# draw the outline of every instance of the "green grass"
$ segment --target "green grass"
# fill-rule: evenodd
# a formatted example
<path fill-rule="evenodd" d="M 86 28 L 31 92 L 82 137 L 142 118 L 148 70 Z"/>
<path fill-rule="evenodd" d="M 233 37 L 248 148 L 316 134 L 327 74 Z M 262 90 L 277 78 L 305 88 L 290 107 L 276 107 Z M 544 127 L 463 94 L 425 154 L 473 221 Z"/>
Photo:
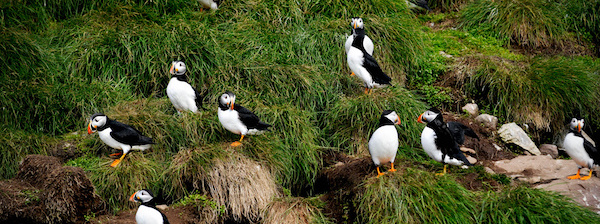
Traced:
<path fill-rule="evenodd" d="M 171 203 L 205 193 L 203 180 L 216 162 L 233 155 L 252 160 L 272 173 L 278 188 L 285 189 L 287 197 L 296 197 L 316 223 L 331 223 L 321 211 L 323 206 L 315 206 L 299 195 L 313 197 L 313 184 L 323 165 L 324 150 L 332 150 L 355 155 L 365 154 L 368 137 L 376 128 L 382 111 L 388 109 L 397 111 L 403 124 L 398 127 L 400 141 L 399 158 L 417 164 L 406 173 L 365 182 L 363 198 L 355 198 L 360 222 L 443 222 L 447 216 L 450 223 L 495 221 L 510 222 L 516 220 L 500 219 L 501 212 L 485 210 L 476 200 L 481 199 L 502 210 L 515 204 L 524 208 L 516 215 L 530 215 L 535 207 L 506 200 L 515 190 L 477 193 L 465 190 L 451 176 L 437 179 L 426 169 L 441 168 L 420 149 L 419 136 L 423 126 L 415 120 L 430 104 L 448 102 L 443 89 L 431 87 L 453 61 L 437 54 L 442 50 L 457 57 L 480 54 L 484 57 L 498 56 L 517 61 L 529 60 L 504 48 L 505 37 L 493 37 L 461 31 L 433 31 L 421 27 L 403 1 L 388 0 L 338 1 L 327 0 L 273 1 L 225 1 L 218 11 L 200 11 L 196 1 L 60 1 L 36 1 L 0 3 L 0 122 L 5 135 L 0 138 L 0 162 L 3 179 L 13 177 L 22 156 L 34 153 L 44 154 L 58 141 L 72 142 L 85 155 L 67 162 L 71 166 L 82 167 L 113 213 L 137 206 L 126 200 L 133 192 L 148 187 Z M 564 105 L 590 111 L 596 92 L 589 88 L 598 74 L 583 68 L 584 63 L 598 64 L 594 59 L 532 59 L 532 68 L 516 74 L 493 63 L 487 63 L 473 79 L 470 88 L 487 86 L 492 92 L 481 99 L 505 103 L 489 110 L 513 117 L 511 106 L 523 102 L 504 98 L 500 91 L 503 87 L 522 88 L 522 82 L 529 81 L 554 88 L 550 90 L 535 88 L 527 90 L 545 97 L 531 103 L 535 106 L 546 100 L 558 107 L 571 95 L 584 93 L 586 101 Z M 354 16 L 364 17 L 366 31 L 376 44 L 374 56 L 392 78 L 394 87 L 376 90 L 370 95 L 364 95 L 358 78 L 350 76 L 342 46 L 349 31 L 349 19 Z M 98 111 L 138 129 L 157 143 L 147 152 L 131 152 L 117 168 L 107 167 L 112 160 L 106 156 L 112 151 L 94 135 L 66 133 L 84 133 L 89 116 Z M 233 149 L 228 144 L 240 138 L 222 128 L 216 115 L 218 97 L 227 90 L 237 93 L 236 102 L 252 110 L 264 121 L 273 125 L 272 131 L 258 136 L 247 136 L 241 147 Z M 178 115 L 164 94 L 169 78 L 168 69 L 172 60 L 185 60 L 192 85 L 207 92 L 206 109 L 197 114 L 186 113 Z M 556 210 L 569 207 L 576 214 L 590 215 L 555 195 L 526 189 L 516 193 L 540 200 L 552 199 Z M 424 99 L 403 87 L 413 88 L 419 85 L 432 93 Z M 575 77 L 558 84 L 547 83 L 567 73 Z M 552 214 L 544 213 L 531 220 L 555 220 Z M 495 77 L 500 75 L 502 83 L 485 82 Z M 458 1 L 444 1 L 445 6 L 454 7 Z M 548 114 L 553 119 L 566 114 Z M 402 207 L 391 207 L 382 200 Z M 214 218 L 212 211 L 202 211 Z"/>
<path fill-rule="evenodd" d="M 512 44 L 524 48 L 531 49 L 557 47 L 561 47 L 567 37 L 567 33 L 568 27 L 563 19 L 561 12 L 561 5 L 555 2 L 538 0 L 519 0 L 515 1 L 503 0 L 498 1 L 484 0 L 477 0 L 467 6 L 461 13 L 461 27 L 477 33 L 483 33 L 506 41 L 505 45 Z"/>
<path fill-rule="evenodd" d="M 488 109 L 499 115 L 506 120 L 529 123 L 535 128 L 546 131 L 557 130 L 562 130 L 565 122 L 578 114 L 592 120 L 592 126 L 596 126 L 598 104 L 596 103 L 599 91 L 597 59 L 587 58 L 576 58 L 572 59 L 561 57 L 549 58 L 537 57 L 529 60 L 530 66 L 525 68 L 522 64 L 489 59 L 482 64 L 469 85 L 474 89 L 473 96 L 485 100 Z"/>

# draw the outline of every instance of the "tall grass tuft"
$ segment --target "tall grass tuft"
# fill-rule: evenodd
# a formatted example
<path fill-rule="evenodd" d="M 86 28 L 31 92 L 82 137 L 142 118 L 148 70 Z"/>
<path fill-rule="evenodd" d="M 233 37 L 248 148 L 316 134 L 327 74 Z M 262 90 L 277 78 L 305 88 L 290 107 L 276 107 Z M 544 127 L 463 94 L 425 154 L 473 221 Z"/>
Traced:
<path fill-rule="evenodd" d="M 475 32 L 488 34 L 513 45 L 528 49 L 532 49 L 556 47 L 561 47 L 567 37 L 568 26 L 564 22 L 561 12 L 561 6 L 555 2 L 551 1 L 537 0 L 515 0 L 517 1 L 503 0 L 496 1 L 488 0 L 477 0 L 470 4 L 461 12 L 460 17 L 462 27 Z"/>
<path fill-rule="evenodd" d="M 585 37 L 590 39 L 595 46 L 596 56 L 600 56 L 600 1 L 596 0 L 589 1 L 587 0 L 566 0 L 564 1 L 560 1 L 565 7 L 565 15 L 566 23 L 570 25 L 572 30 L 578 31 L 577 34 L 581 34 Z"/>
<path fill-rule="evenodd" d="M 20 162 L 29 154 L 38 154 L 45 155 L 47 151 L 55 142 L 55 140 L 44 135 L 26 132 L 21 130 L 13 130 L 0 126 L 0 130 L 3 134 L 0 138 L 0 148 L 2 148 L 2 152 L 0 152 L 0 167 L 2 167 L 0 174 L 0 179 L 8 179 L 14 177 L 18 170 Z"/>
<path fill-rule="evenodd" d="M 429 3 L 429 7 L 433 9 L 439 9 L 443 12 L 456 11 L 458 11 L 468 3 L 474 1 L 472 0 L 429 0 L 428 3 Z"/>
<path fill-rule="evenodd" d="M 382 178 L 373 178 L 366 181 L 364 192 L 354 198 L 357 205 L 358 213 L 357 222 L 362 223 L 470 223 L 474 221 L 471 214 L 472 210 L 476 208 L 473 202 L 469 191 L 453 180 L 448 176 L 440 178 L 434 177 L 433 173 L 408 168 L 404 173 L 387 175 Z"/>
<path fill-rule="evenodd" d="M 496 112 L 505 119 L 532 124 L 534 128 L 547 131 L 563 130 L 565 121 L 579 113 L 592 121 L 598 119 L 598 106 L 597 101 L 600 88 L 598 68 L 593 65 L 595 60 L 590 58 L 576 59 L 569 59 L 560 57 L 550 58 L 537 57 L 532 59 L 530 68 L 518 66 L 508 62 L 492 60 L 484 61 L 470 83 L 475 98 L 479 97 L 486 101 L 491 110 Z"/>

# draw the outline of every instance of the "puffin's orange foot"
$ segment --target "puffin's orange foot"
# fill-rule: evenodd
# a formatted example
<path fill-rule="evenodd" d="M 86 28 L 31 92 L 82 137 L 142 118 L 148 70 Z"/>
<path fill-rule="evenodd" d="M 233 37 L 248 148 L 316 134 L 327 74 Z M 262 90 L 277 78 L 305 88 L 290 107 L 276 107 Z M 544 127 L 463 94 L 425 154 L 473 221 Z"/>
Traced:
<path fill-rule="evenodd" d="M 434 174 L 437 176 L 442 176 L 446 174 L 442 172 Z"/>
<path fill-rule="evenodd" d="M 242 143 L 238 141 L 231 143 L 230 146 L 235 147 L 240 146 Z"/>
<path fill-rule="evenodd" d="M 121 159 L 117 159 L 113 161 L 110 166 L 112 167 L 116 167 L 121 161 Z"/>
<path fill-rule="evenodd" d="M 377 178 L 379 178 L 381 176 L 385 175 L 385 173 L 378 173 Z"/>
<path fill-rule="evenodd" d="M 121 156 L 123 153 L 121 152 L 117 152 L 119 153 L 115 153 L 108 155 L 111 157 Z"/>
<path fill-rule="evenodd" d="M 398 171 L 396 169 L 392 168 L 387 171 L 392 172 Z"/>
<path fill-rule="evenodd" d="M 351 76 L 355 76 L 355 73 L 353 72 L 352 71 Z"/>
<path fill-rule="evenodd" d="M 584 176 L 579 179 L 581 180 L 587 180 L 591 178 L 591 176 Z"/>
<path fill-rule="evenodd" d="M 577 175 L 569 176 L 567 178 L 572 180 L 573 179 L 580 179 L 581 177 L 578 173 Z"/>

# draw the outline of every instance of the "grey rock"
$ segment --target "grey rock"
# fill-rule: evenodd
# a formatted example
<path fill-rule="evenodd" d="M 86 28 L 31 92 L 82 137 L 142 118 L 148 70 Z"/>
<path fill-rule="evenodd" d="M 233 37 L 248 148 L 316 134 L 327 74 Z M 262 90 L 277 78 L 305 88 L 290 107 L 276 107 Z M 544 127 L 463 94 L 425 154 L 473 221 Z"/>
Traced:
<path fill-rule="evenodd" d="M 548 155 L 555 159 L 558 157 L 558 148 L 556 145 L 548 144 L 543 144 L 541 145 L 540 145 L 539 149 L 543 156 L 544 155 Z"/>
<path fill-rule="evenodd" d="M 489 128 L 493 130 L 495 130 L 497 129 L 498 119 L 497 117 L 487 114 L 481 114 L 476 117 L 475 120 L 476 121 L 482 124 L 483 124 L 484 127 Z"/>
<path fill-rule="evenodd" d="M 479 110 L 478 105 L 473 103 L 468 103 L 470 104 L 466 104 L 463 108 L 462 106 L 463 111 L 465 111 L 471 116 L 477 116 L 479 114 Z"/>
<path fill-rule="evenodd" d="M 533 155 L 541 155 L 540 151 L 535 144 L 523 130 L 515 123 L 509 123 L 501 126 L 498 132 L 502 140 L 507 143 L 511 143 L 516 145 L 522 148 Z"/>

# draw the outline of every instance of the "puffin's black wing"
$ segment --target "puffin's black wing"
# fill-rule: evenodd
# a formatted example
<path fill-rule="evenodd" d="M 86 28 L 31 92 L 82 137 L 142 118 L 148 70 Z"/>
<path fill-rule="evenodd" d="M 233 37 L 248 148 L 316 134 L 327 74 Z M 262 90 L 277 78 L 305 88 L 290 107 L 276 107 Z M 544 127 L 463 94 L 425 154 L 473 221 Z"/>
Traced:
<path fill-rule="evenodd" d="M 374 82 L 380 84 L 387 84 L 391 85 L 391 78 L 384 73 L 381 69 L 374 57 L 370 55 L 364 51 L 363 54 L 365 59 L 363 65 L 372 77 Z"/>
<path fill-rule="evenodd" d="M 234 105 L 234 110 L 238 112 L 239 117 L 243 124 L 247 126 L 248 129 L 252 129 L 255 128 L 259 130 L 268 130 L 268 129 L 271 125 L 260 121 L 260 120 L 257 115 L 256 115 L 252 112 L 246 108 L 237 104 Z"/>
<path fill-rule="evenodd" d="M 594 164 L 600 165 L 600 153 L 593 145 L 593 144 L 586 139 L 584 137 L 584 146 L 585 150 L 588 154 L 594 161 Z"/>
<path fill-rule="evenodd" d="M 205 108 L 203 106 L 203 102 L 206 95 L 203 91 L 203 93 L 200 93 L 197 89 L 192 86 L 192 88 L 195 93 L 195 98 L 196 106 L 200 109 L 205 110 Z"/>
<path fill-rule="evenodd" d="M 451 131 L 445 123 L 440 120 L 436 119 L 430 123 L 432 127 L 436 133 L 437 138 L 436 138 L 435 142 L 438 147 L 442 152 L 443 154 L 459 160 L 463 161 L 465 165 L 472 165 L 466 158 L 460 149 L 460 148 Z"/>
<path fill-rule="evenodd" d="M 141 132 L 130 126 L 117 121 L 109 120 L 109 126 L 112 130 L 110 134 L 112 138 L 113 138 L 119 142 L 131 145 L 137 145 L 154 144 L 151 138 L 145 136 L 141 134 Z"/>
<path fill-rule="evenodd" d="M 466 135 L 474 138 L 479 139 L 476 133 L 471 129 L 467 126 L 461 123 L 457 122 L 447 122 L 447 125 L 449 130 L 453 136 L 455 141 L 460 145 L 464 143 L 465 139 L 464 136 Z"/>
<path fill-rule="evenodd" d="M 163 224 L 169 224 L 169 222 L 166 216 L 161 212 L 160 213 L 163 219 Z"/>

